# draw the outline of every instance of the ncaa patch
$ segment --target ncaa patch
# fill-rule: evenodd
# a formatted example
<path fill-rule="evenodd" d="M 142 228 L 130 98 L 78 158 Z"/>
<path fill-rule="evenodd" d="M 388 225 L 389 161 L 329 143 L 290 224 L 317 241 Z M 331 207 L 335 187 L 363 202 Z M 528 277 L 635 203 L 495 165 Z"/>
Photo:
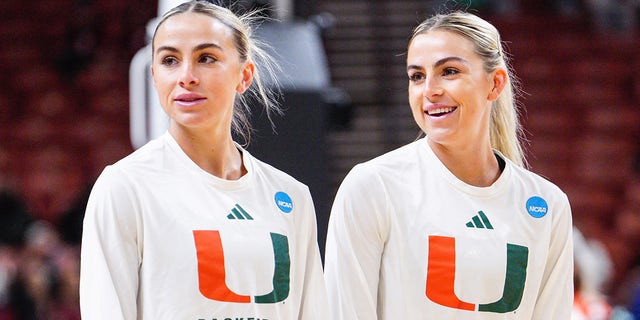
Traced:
<path fill-rule="evenodd" d="M 276 206 L 284 213 L 290 213 L 293 209 L 293 204 L 292 200 L 288 194 L 280 191 L 275 194 L 274 198 Z"/>
<path fill-rule="evenodd" d="M 547 214 L 548 210 L 548 206 L 546 201 L 542 198 L 538 196 L 532 196 L 527 200 L 526 205 L 526 209 L 530 216 L 537 218 L 542 218 Z"/>

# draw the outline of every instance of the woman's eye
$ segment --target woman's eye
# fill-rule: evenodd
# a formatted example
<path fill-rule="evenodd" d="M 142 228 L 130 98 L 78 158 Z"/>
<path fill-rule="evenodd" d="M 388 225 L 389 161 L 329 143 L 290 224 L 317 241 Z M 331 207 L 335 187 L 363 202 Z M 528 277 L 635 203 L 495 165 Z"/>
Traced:
<path fill-rule="evenodd" d="M 409 80 L 413 82 L 416 82 L 424 80 L 425 77 L 424 74 L 415 72 L 417 73 L 409 74 Z"/>
<path fill-rule="evenodd" d="M 169 57 L 165 57 L 161 60 L 161 64 L 167 66 L 171 66 L 177 64 L 177 62 L 178 62 L 176 58 L 171 56 L 167 56 Z"/>
<path fill-rule="evenodd" d="M 200 63 L 204 63 L 208 64 L 209 63 L 213 63 L 217 61 L 218 60 L 214 57 L 209 55 L 204 55 L 200 57 L 199 61 Z"/>
<path fill-rule="evenodd" d="M 445 68 L 443 71 L 443 76 L 451 76 L 459 73 L 459 71 L 457 69 L 453 68 Z"/>

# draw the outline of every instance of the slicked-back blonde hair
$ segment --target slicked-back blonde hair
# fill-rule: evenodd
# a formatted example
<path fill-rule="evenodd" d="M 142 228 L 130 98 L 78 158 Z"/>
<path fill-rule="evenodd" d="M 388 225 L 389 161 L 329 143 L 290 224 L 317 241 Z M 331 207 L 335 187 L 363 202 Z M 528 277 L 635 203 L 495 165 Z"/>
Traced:
<path fill-rule="evenodd" d="M 490 136 L 491 146 L 513 162 L 521 166 L 526 166 L 526 161 L 521 143 L 524 139 L 524 131 L 519 121 L 519 109 L 515 100 L 517 85 L 515 78 L 508 64 L 508 58 L 503 48 L 500 34 L 494 26 L 482 18 L 467 12 L 456 11 L 446 14 L 438 14 L 424 21 L 416 27 L 409 42 L 409 47 L 414 38 L 419 35 L 434 30 L 441 30 L 453 32 L 464 37 L 473 43 L 476 53 L 483 59 L 485 72 L 492 72 L 499 68 L 504 68 L 507 72 L 507 83 L 501 94 L 492 106 L 490 124 Z"/>

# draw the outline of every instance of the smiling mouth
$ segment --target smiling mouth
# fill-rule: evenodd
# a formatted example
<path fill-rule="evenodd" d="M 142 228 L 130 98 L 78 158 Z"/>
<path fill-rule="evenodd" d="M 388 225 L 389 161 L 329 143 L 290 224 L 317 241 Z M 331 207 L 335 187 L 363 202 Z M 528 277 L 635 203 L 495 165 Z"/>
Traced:
<path fill-rule="evenodd" d="M 425 113 L 430 116 L 436 117 L 440 117 L 453 112 L 458 108 L 456 107 L 447 107 L 445 108 L 438 108 L 430 110 L 427 110 Z"/>

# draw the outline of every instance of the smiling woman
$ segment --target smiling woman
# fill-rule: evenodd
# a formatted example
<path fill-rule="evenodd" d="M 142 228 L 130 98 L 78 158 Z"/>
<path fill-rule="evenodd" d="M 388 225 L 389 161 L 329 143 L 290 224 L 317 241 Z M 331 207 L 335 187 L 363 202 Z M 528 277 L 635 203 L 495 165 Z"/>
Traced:
<path fill-rule="evenodd" d="M 490 139 L 478 139 L 478 137 L 488 137 L 490 114 L 492 110 L 491 105 L 497 98 L 504 88 L 507 78 L 505 69 L 501 67 L 486 73 L 483 60 L 475 51 L 474 45 L 462 36 L 452 32 L 435 30 L 425 34 L 420 34 L 413 38 L 407 58 L 409 82 L 409 100 L 415 120 L 422 130 L 427 134 L 430 145 L 441 158 L 448 155 L 448 150 L 460 150 L 471 141 L 476 141 L 474 147 L 479 151 L 485 151 L 485 158 L 495 163 L 490 146 Z M 475 182 L 481 184 L 491 184 L 498 175 L 498 169 L 495 165 L 495 173 L 485 178 L 490 180 Z M 467 174 L 461 171 L 460 175 Z"/>
<path fill-rule="evenodd" d="M 569 319 L 573 300 L 572 231 L 571 213 L 567 196 L 555 185 L 526 169 L 519 141 L 520 128 L 511 85 L 511 77 L 498 31 L 488 22 L 472 14 L 461 12 L 453 12 L 428 18 L 414 30 L 407 51 L 408 99 L 414 118 L 426 137 L 354 167 L 340 186 L 331 211 L 325 257 L 325 274 L 332 311 L 331 319 Z"/>
<path fill-rule="evenodd" d="M 170 10 L 159 22 L 152 41 L 152 76 L 160 103 L 170 119 L 169 131 L 103 171 L 92 189 L 83 226 L 80 291 L 82 317 L 90 319 L 224 319 L 229 318 L 282 319 L 327 319 L 327 302 L 316 235 L 316 217 L 308 187 L 255 158 L 233 139 L 233 132 L 248 139 L 247 94 L 257 96 L 269 112 L 278 110 L 271 93 L 261 83 L 256 62 L 268 63 L 269 59 L 251 38 L 252 15 L 238 17 L 227 9 L 206 2 L 192 1 Z M 260 70 L 271 71 L 268 65 Z"/>

